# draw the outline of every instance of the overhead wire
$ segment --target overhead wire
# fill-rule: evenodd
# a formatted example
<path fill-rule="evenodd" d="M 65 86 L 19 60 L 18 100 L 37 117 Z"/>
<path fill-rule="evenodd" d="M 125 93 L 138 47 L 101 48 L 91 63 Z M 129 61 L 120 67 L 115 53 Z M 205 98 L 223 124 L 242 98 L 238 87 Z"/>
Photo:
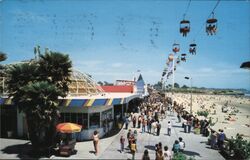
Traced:
<path fill-rule="evenodd" d="M 216 9 L 220 2 L 220 0 L 218 0 L 213 9 L 208 16 L 207 20 L 208 19 L 210 18 L 212 14 L 214 14 L 215 9 Z M 186 16 L 190 7 L 191 1 L 192 0 L 189 0 L 188 4 L 185 11 L 183 15 L 183 19 L 185 19 Z M 195 40 L 200 33 L 202 29 L 203 29 L 206 24 L 206 22 L 205 22 L 198 31 L 196 35 L 194 36 L 193 41 L 195 41 Z"/>
<path fill-rule="evenodd" d="M 216 4 L 213 9 L 209 15 L 207 19 L 209 19 L 210 18 L 212 14 L 214 14 L 215 9 L 216 9 L 220 2 L 220 0 L 218 0 Z M 203 29 L 206 24 L 206 23 L 205 21 L 197 33 L 194 37 L 194 42 L 195 40 L 200 33 L 202 29 Z"/>
<path fill-rule="evenodd" d="M 183 19 L 185 19 L 185 17 L 188 11 L 190 6 L 191 0 L 189 0 L 189 2 L 185 11 L 183 15 Z"/>

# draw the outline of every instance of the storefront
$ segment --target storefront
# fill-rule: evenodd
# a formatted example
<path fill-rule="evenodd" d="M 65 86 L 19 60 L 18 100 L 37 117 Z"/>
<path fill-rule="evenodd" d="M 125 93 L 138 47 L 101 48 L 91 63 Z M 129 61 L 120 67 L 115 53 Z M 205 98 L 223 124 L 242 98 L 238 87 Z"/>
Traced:
<path fill-rule="evenodd" d="M 82 125 L 82 131 L 75 136 L 79 141 L 91 139 L 94 131 L 97 130 L 99 133 L 100 137 L 102 137 L 106 134 L 112 129 L 114 124 L 119 121 L 122 121 L 126 111 L 128 107 L 128 102 L 134 98 L 139 96 L 138 95 L 130 94 L 123 94 L 123 96 L 113 94 L 111 97 L 117 96 L 121 98 L 107 98 L 111 96 L 106 94 L 106 98 L 100 97 L 102 98 L 88 99 L 79 97 L 70 99 L 63 99 L 62 105 L 60 106 L 61 118 L 60 116 L 61 122 L 69 122 L 76 123 Z"/>

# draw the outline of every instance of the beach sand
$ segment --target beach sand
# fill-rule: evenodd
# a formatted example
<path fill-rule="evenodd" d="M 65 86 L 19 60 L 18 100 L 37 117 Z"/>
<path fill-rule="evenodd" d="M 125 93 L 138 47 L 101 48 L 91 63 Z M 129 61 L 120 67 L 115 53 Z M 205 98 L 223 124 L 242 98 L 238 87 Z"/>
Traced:
<path fill-rule="evenodd" d="M 228 138 L 235 137 L 237 133 L 242 134 L 244 139 L 250 140 L 250 97 L 241 96 L 219 95 L 192 94 L 192 111 L 194 115 L 197 115 L 197 111 L 202 111 L 207 110 L 209 113 L 207 119 L 212 118 L 212 123 L 215 123 L 211 128 L 217 131 L 222 128 Z M 190 111 L 190 104 L 191 98 L 190 94 L 178 93 L 174 93 L 174 99 L 178 104 L 182 104 L 189 113 Z M 227 103 L 228 109 L 227 113 L 222 112 L 222 106 L 225 106 Z M 172 96 L 171 93 L 167 93 L 168 98 Z"/>

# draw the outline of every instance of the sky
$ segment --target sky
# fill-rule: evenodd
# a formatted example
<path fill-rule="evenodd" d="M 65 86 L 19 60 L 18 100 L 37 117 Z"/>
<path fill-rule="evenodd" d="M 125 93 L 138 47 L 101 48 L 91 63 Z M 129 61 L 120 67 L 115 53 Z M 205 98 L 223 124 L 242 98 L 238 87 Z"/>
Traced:
<path fill-rule="evenodd" d="M 205 23 L 218 1 L 191 1 L 188 8 L 189 1 L 150 0 L 34 0 L 0 0 L 0 27 L 1 25 L 0 51 L 5 52 L 9 58 L 4 63 L 12 63 L 27 59 L 34 58 L 33 48 L 39 44 L 43 50 L 48 47 L 50 50 L 68 54 L 72 60 L 74 69 L 90 74 L 95 81 L 107 81 L 112 83 L 119 79 L 124 79 L 131 80 L 140 73 L 143 77 L 146 83 L 154 84 L 160 81 L 163 70 L 166 65 L 166 61 L 169 54 L 172 53 L 172 46 L 174 42 L 180 44 L 180 54 L 187 53 L 187 61 L 178 65 L 175 74 L 175 81 L 181 85 L 189 85 L 189 81 L 183 78 L 188 75 L 193 78 L 193 86 L 215 88 L 241 88 L 250 89 L 250 70 L 240 69 L 241 62 L 250 61 L 250 1 L 220 1 L 213 14 L 218 21 L 218 31 L 216 35 L 208 36 L 205 31 Z M 180 22 L 183 18 L 183 13 L 186 13 L 185 19 L 190 20 L 191 30 L 187 37 L 183 37 L 179 32 Z M 196 56 L 188 54 L 189 46 L 192 42 L 197 44 L 197 52 Z M 165 83 L 172 83 L 172 77 Z"/>

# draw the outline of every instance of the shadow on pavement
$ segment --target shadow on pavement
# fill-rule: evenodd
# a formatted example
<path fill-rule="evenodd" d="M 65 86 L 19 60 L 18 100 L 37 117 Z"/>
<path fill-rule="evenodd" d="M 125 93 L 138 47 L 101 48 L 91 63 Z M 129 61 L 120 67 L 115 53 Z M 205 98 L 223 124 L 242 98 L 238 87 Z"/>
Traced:
<path fill-rule="evenodd" d="M 30 143 L 29 142 L 24 144 L 19 144 L 5 147 L 5 148 L 1 150 L 3 153 L 8 154 L 14 154 L 18 155 L 15 157 L 22 159 L 38 159 L 42 157 L 39 157 L 36 153 L 32 152 L 32 147 Z"/>
<path fill-rule="evenodd" d="M 119 133 L 120 131 L 123 127 L 121 129 L 117 127 L 114 127 L 114 128 L 110 130 L 107 134 L 104 134 L 106 135 L 102 137 L 102 139 L 111 137 Z"/>
<path fill-rule="evenodd" d="M 182 128 L 182 126 L 174 125 L 173 126 L 173 127 L 178 128 Z"/>
<path fill-rule="evenodd" d="M 201 157 L 199 153 L 191 151 L 184 150 L 183 153 L 189 156 L 197 156 Z"/>
<path fill-rule="evenodd" d="M 155 150 L 155 146 L 151 145 L 147 145 L 143 147 L 146 147 L 144 148 L 151 150 Z"/>
<path fill-rule="evenodd" d="M 202 141 L 199 143 L 205 143 L 206 145 L 207 141 Z"/>

